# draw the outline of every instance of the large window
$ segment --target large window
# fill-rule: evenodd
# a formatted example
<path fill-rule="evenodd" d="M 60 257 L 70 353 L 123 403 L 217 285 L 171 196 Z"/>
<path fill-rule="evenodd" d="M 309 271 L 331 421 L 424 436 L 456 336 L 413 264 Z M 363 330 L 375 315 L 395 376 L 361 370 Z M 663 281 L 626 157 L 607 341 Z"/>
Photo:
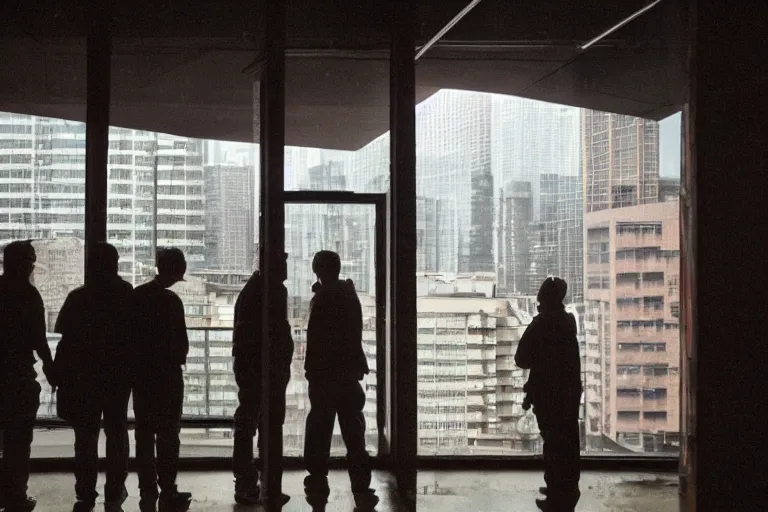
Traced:
<path fill-rule="evenodd" d="M 658 143 L 677 131 L 677 116 L 660 123 L 475 92 L 441 91 L 417 107 L 418 361 L 418 437 L 420 455 L 510 455 L 540 452 L 541 442 L 534 414 L 522 410 L 522 387 L 528 376 L 513 361 L 518 341 L 536 311 L 535 294 L 542 279 L 554 274 L 568 280 L 567 309 L 577 317 L 585 393 L 582 398 L 583 450 L 587 452 L 627 448 L 634 451 L 677 449 L 679 422 L 678 232 L 677 169 L 664 155 L 647 165 L 657 165 L 659 199 L 623 195 L 615 208 L 590 200 L 612 195 L 582 192 L 612 186 L 598 180 L 592 155 L 592 132 L 583 128 L 641 123 L 653 127 L 643 132 Z M 207 140 L 113 127 L 110 131 L 108 236 L 121 252 L 120 274 L 136 286 L 152 278 L 156 248 L 173 245 L 183 249 L 189 262 L 187 281 L 174 287 L 185 303 L 191 344 L 186 376 L 185 417 L 230 419 L 238 403 L 232 370 L 231 343 L 234 303 L 245 281 L 258 265 L 257 212 L 258 145 Z M 85 125 L 76 122 L 5 113 L 0 114 L 0 178 L 0 233 L 3 241 L 34 237 L 39 261 L 34 279 L 44 297 L 48 322 L 52 325 L 65 295 L 83 281 L 84 147 Z M 301 367 L 312 253 L 321 246 L 341 252 L 345 268 L 365 297 L 373 297 L 372 215 L 352 208 L 295 206 L 286 210 L 286 246 L 290 254 L 289 312 L 297 347 L 288 402 L 286 455 L 300 455 L 304 419 L 308 405 Z M 389 136 L 385 133 L 359 149 L 329 150 L 291 146 L 286 148 L 286 189 L 386 191 Z M 229 428 L 185 430 L 184 445 L 220 451 L 232 443 Z M 376 378 L 368 382 L 370 449 L 375 452 Z M 40 416 L 55 417 L 55 401 L 44 384 Z M 38 144 L 38 139 L 70 142 Z M 338 440 L 334 453 L 343 453 Z"/>
<path fill-rule="evenodd" d="M 675 432 L 679 432 L 679 347 L 677 279 L 679 272 L 679 114 L 661 122 L 510 97 L 472 92 L 443 90 L 417 106 L 418 347 L 419 453 L 425 455 L 511 455 L 541 451 L 541 443 L 534 413 L 521 409 L 527 372 L 516 367 L 513 358 L 520 338 L 535 311 L 537 287 L 547 276 L 560 276 L 568 282 L 566 308 L 576 316 L 582 359 L 582 451 L 677 451 Z"/>
<path fill-rule="evenodd" d="M 59 337 L 52 333 L 60 309 L 69 291 L 82 284 L 84 275 L 85 181 L 85 122 L 0 111 L 0 251 L 8 242 L 30 239 L 38 257 L 31 280 L 39 290 L 44 302 L 49 344 L 54 351 Z M 42 43 L 27 38 L 5 47 L 14 49 L 3 57 L 19 69 L 14 73 L 8 73 L 5 80 L 30 94 L 43 94 L 45 80 L 31 80 L 30 63 L 44 58 L 46 67 L 64 66 L 85 57 L 84 41 L 70 40 L 70 52 L 46 52 Z M 42 386 L 39 417 L 52 417 L 56 414 L 52 393 L 38 364 L 38 378 Z M 85 105 L 84 91 L 75 88 L 61 88 L 59 93 L 66 96 L 71 108 L 65 109 L 72 118 L 82 118 L 78 105 Z M 72 77 L 75 82 L 82 77 Z"/>

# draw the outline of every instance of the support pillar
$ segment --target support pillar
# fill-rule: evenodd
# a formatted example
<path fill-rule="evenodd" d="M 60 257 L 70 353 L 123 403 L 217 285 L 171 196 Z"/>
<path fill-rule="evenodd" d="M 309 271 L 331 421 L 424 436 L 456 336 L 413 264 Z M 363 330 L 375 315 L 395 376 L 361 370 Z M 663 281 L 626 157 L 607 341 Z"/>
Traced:
<path fill-rule="evenodd" d="M 262 319 L 268 319 L 262 326 L 262 340 L 269 340 L 272 333 L 280 332 L 280 324 L 286 320 L 276 313 L 285 309 L 275 303 L 276 299 L 269 291 L 282 285 L 282 277 L 275 272 L 285 254 L 284 207 L 285 85 L 285 20 L 286 12 L 284 0 L 273 0 L 265 3 L 266 17 L 265 51 L 266 63 L 260 88 L 260 146 L 261 198 L 260 269 L 265 277 L 262 281 Z M 262 475 L 262 487 L 269 510 L 277 509 L 282 491 L 283 445 L 282 411 L 275 410 L 275 404 L 284 403 L 284 397 L 279 396 L 285 391 L 271 381 L 271 343 L 262 343 L 262 360 L 263 408 L 259 435 L 265 435 L 267 440 L 265 453 L 260 454 L 266 469 Z"/>
<path fill-rule="evenodd" d="M 85 249 L 86 277 L 87 279 L 88 260 L 93 244 L 107 240 L 107 171 L 110 101 L 111 41 L 109 26 L 111 13 L 107 7 L 96 9 L 92 17 L 90 31 L 87 38 L 87 89 L 86 134 L 85 199 L 84 235 L 86 244 Z"/>
<path fill-rule="evenodd" d="M 392 285 L 392 361 L 394 391 L 393 414 L 393 456 L 399 492 L 409 510 L 415 510 L 417 435 L 417 363 L 416 252 L 417 248 L 416 225 L 415 41 L 413 8 L 409 2 L 392 5 L 390 89 L 390 146 L 391 158 L 390 229 L 393 276 Z"/>
<path fill-rule="evenodd" d="M 768 187 L 768 111 L 766 104 L 768 65 L 765 56 L 765 21 L 768 17 L 768 4 L 754 0 L 726 4 L 712 0 L 691 1 L 692 39 L 690 67 L 691 90 L 686 122 L 688 140 L 685 182 L 696 182 L 688 197 L 694 223 L 690 230 L 694 265 L 690 299 L 693 327 L 691 367 L 686 381 L 692 385 L 688 422 L 689 488 L 686 510 L 761 510 L 768 496 L 768 447 L 765 426 L 768 422 L 768 398 L 765 392 L 768 351 L 766 296 L 768 289 L 768 273 L 761 239 L 768 211 L 765 198 Z"/>

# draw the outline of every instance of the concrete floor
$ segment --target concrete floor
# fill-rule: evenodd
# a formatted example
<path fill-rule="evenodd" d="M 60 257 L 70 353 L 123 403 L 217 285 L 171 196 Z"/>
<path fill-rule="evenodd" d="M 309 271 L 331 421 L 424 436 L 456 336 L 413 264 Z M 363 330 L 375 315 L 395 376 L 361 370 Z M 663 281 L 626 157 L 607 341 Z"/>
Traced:
<path fill-rule="evenodd" d="M 419 473 L 418 510 L 440 512 L 457 510 L 476 512 L 534 512 L 538 510 L 534 503 L 542 478 L 539 472 L 509 471 L 488 472 L 484 471 L 447 472 L 423 471 Z M 676 475 L 641 473 L 604 473 L 584 472 L 581 485 L 582 495 L 577 512 L 675 512 L 679 511 Z M 192 491 L 195 499 L 189 511 L 224 512 L 245 512 L 262 510 L 258 507 L 242 507 L 233 504 L 231 475 L 224 472 L 185 472 L 179 476 L 180 489 Z M 33 474 L 30 483 L 30 493 L 38 498 L 37 512 L 63 512 L 71 509 L 74 498 L 74 478 L 69 474 Z M 336 470 L 330 476 L 332 490 L 327 511 L 353 511 L 354 507 L 346 472 Z M 284 491 L 293 497 L 283 510 L 287 512 L 310 511 L 310 506 L 304 501 L 302 484 L 304 472 L 290 471 L 284 475 Z M 377 510 L 383 512 L 404 510 L 398 503 L 391 476 L 383 472 L 375 472 L 373 485 L 382 500 Z M 125 512 L 138 511 L 138 496 L 136 475 L 130 474 L 128 484 L 130 497 L 124 507 Z M 104 483 L 102 474 L 98 483 L 100 493 Z"/>

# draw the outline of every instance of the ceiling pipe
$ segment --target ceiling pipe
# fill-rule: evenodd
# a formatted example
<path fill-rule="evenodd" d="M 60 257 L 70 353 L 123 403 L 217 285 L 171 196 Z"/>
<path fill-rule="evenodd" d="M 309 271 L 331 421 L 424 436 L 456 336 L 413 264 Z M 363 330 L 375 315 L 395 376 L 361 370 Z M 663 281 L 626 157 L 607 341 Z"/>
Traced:
<path fill-rule="evenodd" d="M 614 32 L 642 15 L 660 3 L 663 0 L 655 0 L 613 26 L 594 38 L 580 45 L 579 48 L 582 51 L 586 50 Z"/>
<path fill-rule="evenodd" d="M 476 6 L 480 3 L 481 0 L 471 0 L 471 2 L 463 9 L 447 24 L 439 31 L 423 46 L 419 49 L 415 56 L 415 60 L 418 60 L 425 53 L 462 19 Z"/>

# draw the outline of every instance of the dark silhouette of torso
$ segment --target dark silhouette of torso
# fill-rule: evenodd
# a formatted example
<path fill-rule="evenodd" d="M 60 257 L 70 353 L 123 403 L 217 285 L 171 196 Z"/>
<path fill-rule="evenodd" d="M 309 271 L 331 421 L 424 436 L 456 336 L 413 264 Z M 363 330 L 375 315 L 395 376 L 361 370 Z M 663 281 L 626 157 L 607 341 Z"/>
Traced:
<path fill-rule="evenodd" d="M 0 274 L 0 366 L 3 378 L 17 378 L 36 379 L 36 373 L 34 367 L 36 360 L 33 352 L 47 342 L 44 307 L 42 299 L 37 289 L 26 279 L 14 279 Z"/>
<path fill-rule="evenodd" d="M 339 280 L 326 285 L 314 284 L 315 295 L 311 301 L 307 332 L 307 346 L 305 364 L 305 370 L 308 378 L 327 378 L 335 375 L 346 378 L 353 377 L 360 381 L 369 371 L 367 360 L 362 345 L 362 308 L 352 280 Z"/>
<path fill-rule="evenodd" d="M 536 316 L 526 330 L 519 344 L 515 359 L 520 368 L 530 368 L 529 380 L 527 385 L 537 417 L 552 415 L 559 416 L 567 414 L 568 418 L 577 412 L 582 390 L 581 377 L 581 365 L 578 342 L 576 337 L 577 329 L 574 316 L 566 312 L 563 306 L 559 305 L 551 308 L 545 309 Z"/>
<path fill-rule="evenodd" d="M 185 310 L 182 302 L 176 293 L 163 287 L 154 280 L 135 288 L 133 293 L 132 314 L 132 342 L 134 370 L 138 385 L 162 379 L 169 373 L 178 373 L 186 362 L 189 345 L 185 321 Z"/>

